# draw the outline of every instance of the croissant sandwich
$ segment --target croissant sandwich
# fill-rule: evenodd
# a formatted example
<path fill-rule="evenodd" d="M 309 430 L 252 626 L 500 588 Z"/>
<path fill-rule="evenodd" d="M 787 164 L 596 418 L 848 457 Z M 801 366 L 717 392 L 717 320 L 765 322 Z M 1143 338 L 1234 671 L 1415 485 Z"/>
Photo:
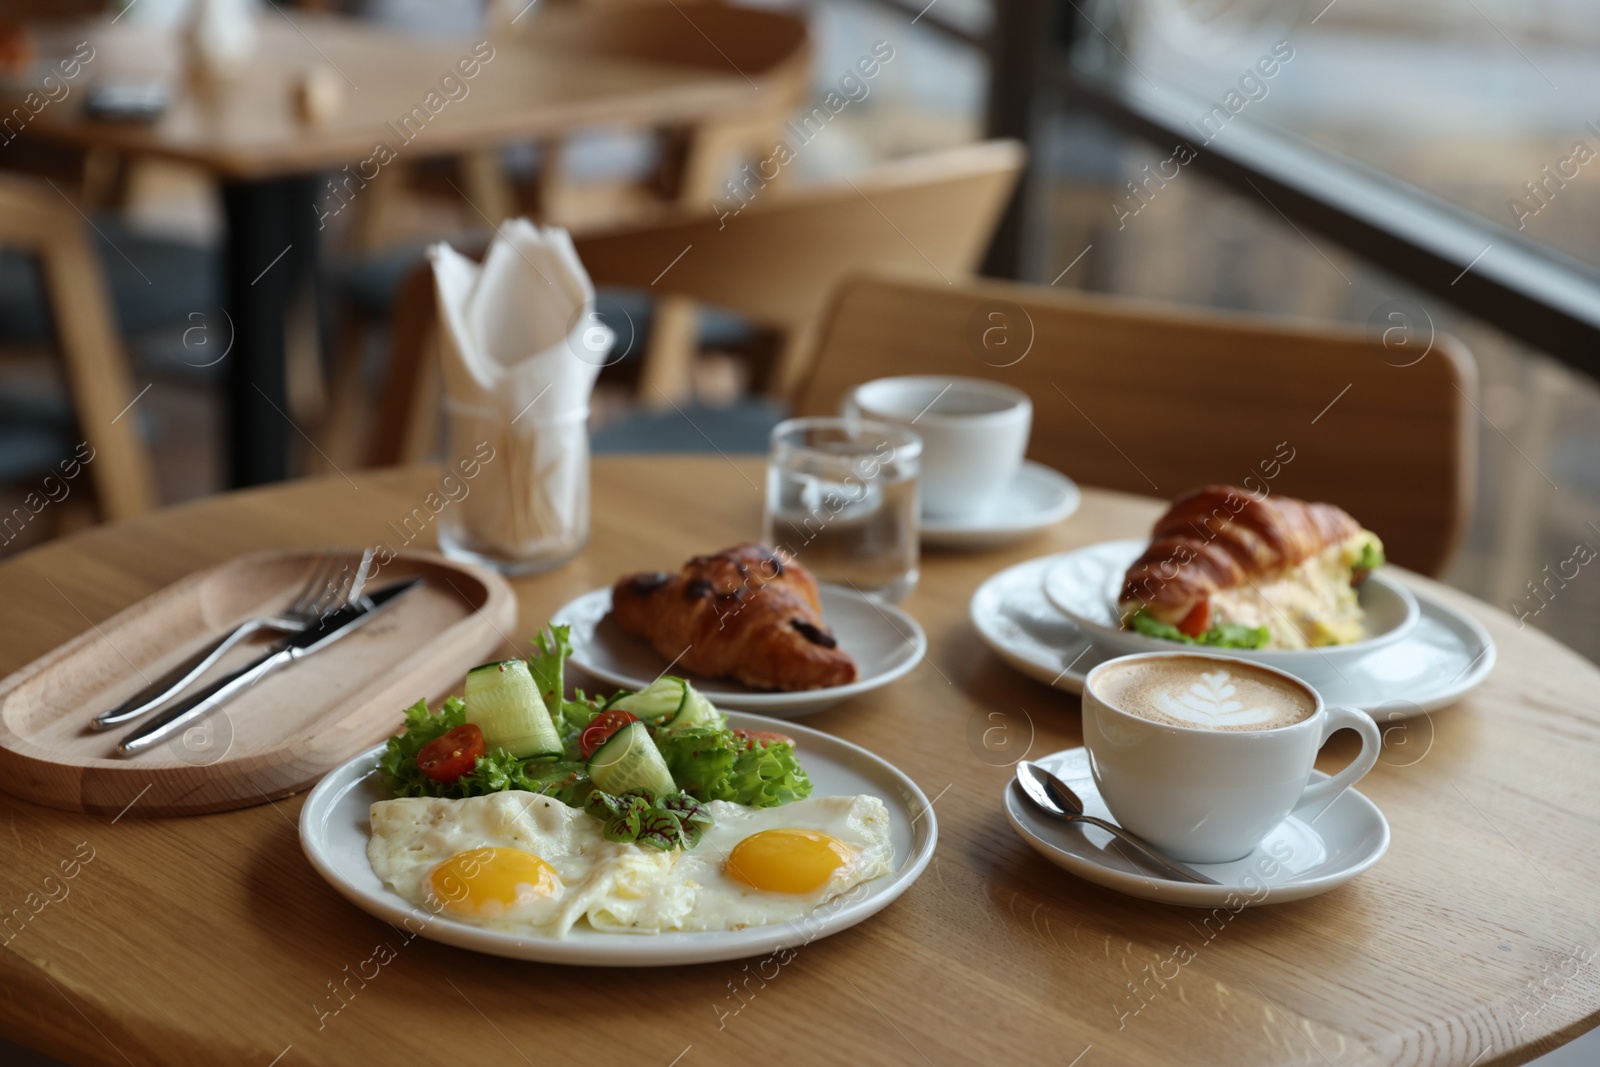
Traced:
<path fill-rule="evenodd" d="M 1154 526 L 1150 545 L 1127 570 L 1118 601 L 1124 626 L 1150 636 L 1224 647 L 1295 649 L 1351 643 L 1366 637 L 1364 616 L 1356 591 L 1369 572 L 1385 562 L 1380 539 L 1337 506 L 1277 496 L 1259 497 L 1243 488 L 1210 484 L 1179 497 Z"/>
<path fill-rule="evenodd" d="M 857 680 L 857 666 L 823 623 L 816 582 L 805 568 L 761 545 L 743 544 L 712 555 L 692 558 L 677 574 L 644 572 L 620 579 L 612 589 L 612 616 L 625 631 L 646 638 L 661 656 L 703 676 L 729 676 L 754 688 L 793 691 L 838 686 Z"/>

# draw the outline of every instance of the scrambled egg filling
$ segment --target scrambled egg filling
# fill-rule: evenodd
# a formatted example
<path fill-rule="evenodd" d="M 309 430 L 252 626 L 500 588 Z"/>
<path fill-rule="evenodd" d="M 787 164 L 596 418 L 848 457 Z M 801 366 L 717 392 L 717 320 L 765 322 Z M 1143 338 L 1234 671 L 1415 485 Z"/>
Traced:
<path fill-rule="evenodd" d="M 1273 580 L 1247 583 L 1211 596 L 1212 624 L 1237 623 L 1252 627 L 1266 626 L 1273 636 L 1265 648 L 1293 649 L 1353 643 L 1366 637 L 1364 614 L 1351 581 L 1352 570 L 1376 537 L 1366 530 L 1289 569 Z"/>

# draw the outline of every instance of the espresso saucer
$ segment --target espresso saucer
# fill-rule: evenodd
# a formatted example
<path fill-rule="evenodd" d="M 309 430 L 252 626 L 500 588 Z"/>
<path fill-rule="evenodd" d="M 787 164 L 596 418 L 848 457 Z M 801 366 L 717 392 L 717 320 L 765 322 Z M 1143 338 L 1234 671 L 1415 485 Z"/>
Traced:
<path fill-rule="evenodd" d="M 1128 857 L 1109 833 L 1092 826 L 1065 823 L 1036 811 L 1013 779 L 1007 786 L 1004 801 L 1007 818 L 1019 836 L 1047 860 L 1092 883 L 1147 900 L 1182 906 L 1225 909 L 1229 911 L 1308 898 L 1342 885 L 1372 866 L 1386 851 L 1391 837 L 1386 818 L 1370 800 L 1354 789 L 1347 789 L 1329 804 L 1297 807 L 1249 856 L 1228 863 L 1188 865 L 1221 884 L 1205 885 L 1164 879 Z M 1084 803 L 1086 814 L 1112 819 L 1091 776 L 1087 749 L 1078 746 L 1035 760 L 1068 783 Z M 1322 781 L 1329 776 L 1314 770 L 1312 781 Z"/>
<path fill-rule="evenodd" d="M 1025 460 L 1008 486 L 996 499 L 980 511 L 956 518 L 939 519 L 923 518 L 920 524 L 921 542 L 926 545 L 955 548 L 985 548 L 1005 545 L 1036 533 L 1068 517 L 1078 509 L 1081 498 L 1079 489 L 1071 479 L 1048 466 Z"/>
<path fill-rule="evenodd" d="M 1497 651 L 1490 635 L 1476 620 L 1426 589 L 1408 585 L 1418 607 L 1417 621 L 1400 639 L 1324 671 L 1308 672 L 1286 668 L 1315 687 L 1328 704 L 1361 708 L 1383 724 L 1423 715 L 1451 705 L 1478 686 L 1493 669 Z M 1025 675 L 1071 693 L 1081 693 L 1086 672 L 1120 653 L 1099 647 L 1046 598 L 1044 579 L 1068 554 L 1058 554 L 1025 561 L 991 576 L 974 594 L 968 613 L 981 638 L 1002 660 Z"/>

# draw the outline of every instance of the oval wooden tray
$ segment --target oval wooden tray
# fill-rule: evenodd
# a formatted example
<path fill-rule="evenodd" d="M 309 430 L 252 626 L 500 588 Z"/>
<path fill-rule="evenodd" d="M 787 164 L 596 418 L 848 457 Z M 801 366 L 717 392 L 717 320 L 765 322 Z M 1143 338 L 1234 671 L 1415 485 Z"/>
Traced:
<path fill-rule="evenodd" d="M 250 554 L 191 575 L 106 620 L 0 682 L 0 788 L 24 799 L 68 810 L 146 816 L 193 814 L 251 806 L 302 790 L 335 766 L 399 729 L 402 709 L 422 697 L 435 701 L 460 685 L 467 669 L 483 661 L 516 624 L 516 599 L 505 579 L 485 569 L 421 552 L 401 552 L 373 579 L 374 589 L 415 574 L 428 580 L 379 618 L 313 656 L 276 672 L 165 745 L 126 759 L 114 755 L 114 745 L 135 723 L 99 734 L 86 729 L 90 718 L 120 702 L 240 621 L 287 607 L 313 570 L 317 553 L 299 551 Z M 265 635 L 236 648 L 206 676 L 213 677 L 254 658 L 274 637 Z"/>

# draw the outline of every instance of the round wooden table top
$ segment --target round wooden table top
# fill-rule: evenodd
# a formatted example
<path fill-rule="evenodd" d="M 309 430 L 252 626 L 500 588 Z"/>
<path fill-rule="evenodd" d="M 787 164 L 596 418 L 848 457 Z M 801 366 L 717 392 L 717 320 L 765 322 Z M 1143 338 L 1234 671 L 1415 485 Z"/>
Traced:
<path fill-rule="evenodd" d="M 1460 1065 L 1520 1064 L 1594 1026 L 1600 1013 L 1600 790 L 1600 671 L 1558 643 L 1465 596 L 1413 578 L 1478 618 L 1499 642 L 1499 665 L 1478 692 L 1418 725 L 1432 742 L 1383 759 L 1359 787 L 1391 820 L 1393 847 L 1375 867 L 1346 886 L 1310 900 L 1240 911 L 1219 931 L 1199 925 L 1203 913 L 1136 900 L 1080 881 L 1036 856 L 1008 827 L 999 801 L 1012 771 L 980 738 L 1001 721 L 1038 755 L 1081 743 L 1077 699 L 1017 675 L 980 644 L 966 615 L 969 598 L 988 574 L 1028 557 L 1146 531 L 1160 504 L 1089 490 L 1078 514 L 1037 539 L 996 552 L 926 552 L 921 585 L 904 604 L 930 635 L 928 661 L 899 683 L 806 720 L 888 757 L 935 799 L 942 835 L 934 862 L 903 898 L 859 927 L 800 948 L 780 969 L 739 962 L 634 971 L 554 967 L 494 958 L 404 936 L 347 903 L 315 874 L 298 847 L 299 797 L 225 814 L 165 820 L 61 813 L 0 794 L 1 1033 L 73 1064 L 520 1063 L 912 1063 Z M 326 478 L 222 496 L 70 536 L 0 566 L 0 675 L 11 671 L 192 570 L 253 550 L 390 541 L 436 481 L 430 467 Z M 517 651 L 564 601 L 633 569 L 674 568 L 686 557 L 758 535 L 762 496 L 760 461 L 660 456 L 595 462 L 592 539 L 585 554 L 557 572 L 518 581 Z M 1323 752 L 1325 768 L 1344 763 L 1355 748 L 1344 733 Z M 1184 946 L 1193 955 L 1176 974 L 1152 975 Z"/>

